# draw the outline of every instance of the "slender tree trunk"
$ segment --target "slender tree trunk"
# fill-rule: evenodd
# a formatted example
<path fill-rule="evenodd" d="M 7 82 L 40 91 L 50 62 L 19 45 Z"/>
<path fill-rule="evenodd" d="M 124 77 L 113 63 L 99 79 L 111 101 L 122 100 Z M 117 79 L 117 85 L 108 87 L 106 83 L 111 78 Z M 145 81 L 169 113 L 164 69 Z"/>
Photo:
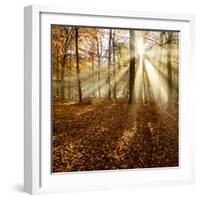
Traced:
<path fill-rule="evenodd" d="M 92 61 L 91 65 L 92 63 L 92 81 L 93 95 L 93 99 L 95 96 L 95 86 L 94 88 L 95 83 L 95 79 L 94 66 L 94 48 L 92 48 L 91 61 Z M 94 43 L 91 44 L 94 46 Z"/>
<path fill-rule="evenodd" d="M 144 66 L 142 62 L 143 62 L 142 59 L 142 55 L 138 54 L 137 59 L 135 62 L 137 62 L 138 70 L 139 72 L 139 70 L 141 71 L 140 74 L 141 72 L 140 84 L 138 84 L 137 100 L 137 102 L 142 103 L 143 103 L 143 90 L 145 82 L 144 78 L 145 74 L 145 73 L 144 69 L 145 70 Z M 136 99 L 136 96 L 135 97 Z"/>
<path fill-rule="evenodd" d="M 57 47 L 57 62 L 56 66 L 57 64 L 56 69 L 56 96 L 59 96 L 59 55 L 58 51 L 59 51 Z"/>
<path fill-rule="evenodd" d="M 126 96 L 125 96 L 128 101 L 129 101 L 129 82 L 130 70 L 127 70 L 126 75 L 127 81 L 126 88 L 125 92 L 126 90 Z M 124 63 L 123 67 L 124 66 L 125 68 L 128 64 L 129 63 Z M 129 67 L 129 69 L 130 69 L 130 68 Z"/>
<path fill-rule="evenodd" d="M 130 62 L 129 79 L 129 95 L 128 104 L 134 104 L 135 102 L 134 92 L 135 78 L 135 61 L 136 63 L 135 54 L 135 32 L 132 30 L 130 30 Z"/>
<path fill-rule="evenodd" d="M 69 76 L 68 82 L 69 80 L 68 85 L 68 99 L 71 99 L 71 75 L 72 61 L 72 54 L 71 49 L 70 47 L 69 60 L 69 73 L 68 78 Z"/>
<path fill-rule="evenodd" d="M 146 104 L 149 100 L 150 99 L 149 96 L 147 85 L 147 77 L 146 68 L 144 60 L 143 61 L 143 77 L 144 91 L 144 103 Z"/>
<path fill-rule="evenodd" d="M 109 50 L 108 55 L 108 99 L 111 99 L 111 85 L 110 76 L 110 72 L 111 58 L 111 48 L 112 34 L 112 29 L 110 29 L 109 36 L 109 41 L 108 52 Z"/>
<path fill-rule="evenodd" d="M 79 102 L 82 103 L 82 93 L 81 86 L 80 75 L 79 60 L 78 45 L 78 39 L 79 35 L 78 32 L 79 32 L 78 28 L 75 28 L 75 37 L 76 53 L 76 62 L 77 76 L 78 92 Z"/>
<path fill-rule="evenodd" d="M 98 86 L 98 96 L 101 97 L 101 93 L 100 82 L 100 57 L 99 42 L 98 37 L 96 37 L 97 47 L 97 52 L 98 66 L 97 64 L 98 71 L 97 69 L 98 73 L 97 71 Z"/>
<path fill-rule="evenodd" d="M 113 47 L 113 76 L 114 80 L 113 91 L 113 96 L 115 100 L 116 98 L 116 64 L 115 49 L 115 32 L 113 32 L 113 38 L 112 39 L 113 43 L 112 41 Z"/>
<path fill-rule="evenodd" d="M 61 75 L 61 98 L 64 99 L 65 98 L 64 89 L 65 88 L 64 85 L 64 81 L 65 67 L 66 61 L 65 63 L 66 59 L 67 55 L 66 57 L 67 54 L 65 53 L 64 57 L 63 61 L 64 60 L 62 64 Z"/>
<path fill-rule="evenodd" d="M 64 55 L 62 61 L 61 77 L 61 98 L 64 99 L 65 99 L 65 92 L 64 90 L 65 88 L 64 84 L 65 86 L 64 82 L 65 68 L 67 57 L 67 52 L 68 46 L 67 48 L 68 40 L 68 31 L 69 30 L 65 29 L 65 34 L 66 34 L 65 36 L 66 38 L 64 46 Z"/>
<path fill-rule="evenodd" d="M 160 83 L 157 96 L 158 97 L 158 101 L 161 101 L 161 90 L 162 84 L 161 86 L 162 75 L 161 73 L 162 71 L 163 54 L 163 46 L 162 46 L 164 42 L 163 43 L 164 39 L 164 34 L 162 31 L 160 34 L 160 43 L 161 45 L 159 47 L 159 53 L 160 53 L 158 66 L 159 70 L 158 68 L 159 74 L 158 72 L 159 78 L 159 83 Z"/>
<path fill-rule="evenodd" d="M 179 100 L 179 84 L 178 86 L 179 82 L 178 80 L 179 74 L 178 64 L 177 62 L 177 66 L 176 77 L 175 75 L 176 79 L 176 106 L 178 106 Z M 176 48 L 177 48 L 176 52 L 177 56 L 177 60 L 179 61 L 179 33 L 177 33 L 176 38 L 176 46 L 177 44 Z"/>
<path fill-rule="evenodd" d="M 171 47 L 172 35 L 173 37 L 172 33 L 169 32 L 168 34 L 167 51 L 167 66 L 168 82 L 168 111 L 171 111 L 172 109 L 172 70 L 171 55 Z"/>
<path fill-rule="evenodd" d="M 142 103 L 146 103 L 146 98 L 147 100 L 145 90 L 146 86 L 145 83 L 146 85 L 145 78 L 145 67 L 144 62 L 141 54 L 139 57 L 139 65 L 142 65 L 139 67 L 142 67 L 142 78 L 141 76 L 142 81 L 139 91 L 139 102 Z"/>

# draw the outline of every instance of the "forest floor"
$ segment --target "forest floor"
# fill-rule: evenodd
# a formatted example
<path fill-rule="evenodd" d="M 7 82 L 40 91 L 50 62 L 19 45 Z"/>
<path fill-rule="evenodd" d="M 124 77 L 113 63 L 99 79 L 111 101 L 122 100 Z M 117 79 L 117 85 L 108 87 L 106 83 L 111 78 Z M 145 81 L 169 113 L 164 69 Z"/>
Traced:
<path fill-rule="evenodd" d="M 134 106 L 129 105 L 123 102 L 106 101 L 97 103 L 73 104 L 60 100 L 54 100 L 53 121 L 53 137 L 52 151 L 53 159 L 53 172 L 85 171 L 90 170 L 102 170 L 123 169 L 140 168 L 163 167 L 178 166 L 178 111 L 174 109 L 173 112 L 168 112 L 163 108 L 153 103 L 143 104 L 138 104 Z"/>

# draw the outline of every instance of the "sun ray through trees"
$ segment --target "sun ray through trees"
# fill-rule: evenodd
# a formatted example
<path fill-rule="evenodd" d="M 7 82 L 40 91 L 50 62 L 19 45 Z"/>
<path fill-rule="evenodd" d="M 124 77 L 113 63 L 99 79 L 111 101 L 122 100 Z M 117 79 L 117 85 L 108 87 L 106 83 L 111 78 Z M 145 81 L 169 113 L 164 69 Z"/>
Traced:
<path fill-rule="evenodd" d="M 97 170 L 162 167 L 179 166 L 178 145 L 179 83 L 179 32 L 167 31 L 161 31 L 92 27 L 87 27 L 60 25 L 51 25 L 52 87 L 52 121 L 53 125 L 52 132 L 52 166 L 53 172 L 63 172 Z"/>

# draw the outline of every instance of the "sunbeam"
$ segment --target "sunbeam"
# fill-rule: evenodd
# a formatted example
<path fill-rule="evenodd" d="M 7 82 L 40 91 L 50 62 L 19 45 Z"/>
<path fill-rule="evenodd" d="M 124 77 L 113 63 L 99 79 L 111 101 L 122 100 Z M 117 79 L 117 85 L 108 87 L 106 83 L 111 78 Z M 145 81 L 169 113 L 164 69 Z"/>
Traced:
<path fill-rule="evenodd" d="M 98 84 L 98 82 L 94 82 L 96 83 L 91 87 L 91 83 L 89 82 L 82 86 L 84 87 L 82 88 L 84 92 L 85 97 L 86 97 L 90 96 L 93 92 L 94 90 L 96 95 L 98 93 L 97 91 L 98 87 L 100 87 L 102 95 L 102 97 L 106 97 L 107 93 L 107 89 L 108 85 L 107 86 L 106 80 L 102 79 Z M 119 83 L 121 79 L 122 79 L 124 75 L 127 71 L 128 70 L 128 66 L 126 67 L 125 67 L 117 73 L 116 78 L 116 82 Z M 103 72 L 106 74 L 107 74 L 107 69 Z M 115 82 L 113 81 L 110 83 L 112 84 Z M 100 74 L 103 75 L 105 74 Z"/>
<path fill-rule="evenodd" d="M 147 71 L 147 75 L 149 79 L 153 92 L 153 94 L 156 100 L 158 100 L 159 95 L 160 96 L 163 103 L 167 103 L 167 87 L 166 82 L 163 78 L 163 77 L 159 75 L 159 74 L 155 68 L 151 63 L 151 62 L 145 59 L 145 68 Z"/>

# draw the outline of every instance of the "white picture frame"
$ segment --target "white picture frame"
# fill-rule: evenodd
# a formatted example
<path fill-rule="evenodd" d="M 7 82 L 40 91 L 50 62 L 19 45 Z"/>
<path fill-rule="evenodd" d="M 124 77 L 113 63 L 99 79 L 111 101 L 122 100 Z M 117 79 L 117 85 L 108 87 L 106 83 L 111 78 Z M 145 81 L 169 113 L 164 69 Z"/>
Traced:
<path fill-rule="evenodd" d="M 25 192 L 33 194 L 45 193 L 80 191 L 86 191 L 100 189 L 134 188 L 139 186 L 166 185 L 194 183 L 194 129 L 191 125 L 192 115 L 190 107 L 192 101 L 190 93 L 190 89 L 192 77 L 192 71 L 194 67 L 194 16 L 181 14 L 154 13 L 129 11 L 97 10 L 74 9 L 54 6 L 29 6 L 25 8 L 24 26 L 25 24 L 24 67 L 25 68 L 24 75 L 25 82 L 24 89 L 25 94 L 24 143 L 24 186 Z M 78 172 L 66 174 L 51 174 L 51 154 L 50 145 L 51 141 L 50 126 L 51 107 L 50 86 L 50 75 L 51 71 L 50 66 L 50 24 L 61 24 L 84 25 L 110 27 L 114 26 L 120 27 L 144 29 L 177 30 L 181 32 L 180 39 L 180 96 L 179 145 L 180 149 L 179 156 L 180 167 L 170 168 L 142 169 L 124 170 L 118 170 L 90 172 Z"/>

